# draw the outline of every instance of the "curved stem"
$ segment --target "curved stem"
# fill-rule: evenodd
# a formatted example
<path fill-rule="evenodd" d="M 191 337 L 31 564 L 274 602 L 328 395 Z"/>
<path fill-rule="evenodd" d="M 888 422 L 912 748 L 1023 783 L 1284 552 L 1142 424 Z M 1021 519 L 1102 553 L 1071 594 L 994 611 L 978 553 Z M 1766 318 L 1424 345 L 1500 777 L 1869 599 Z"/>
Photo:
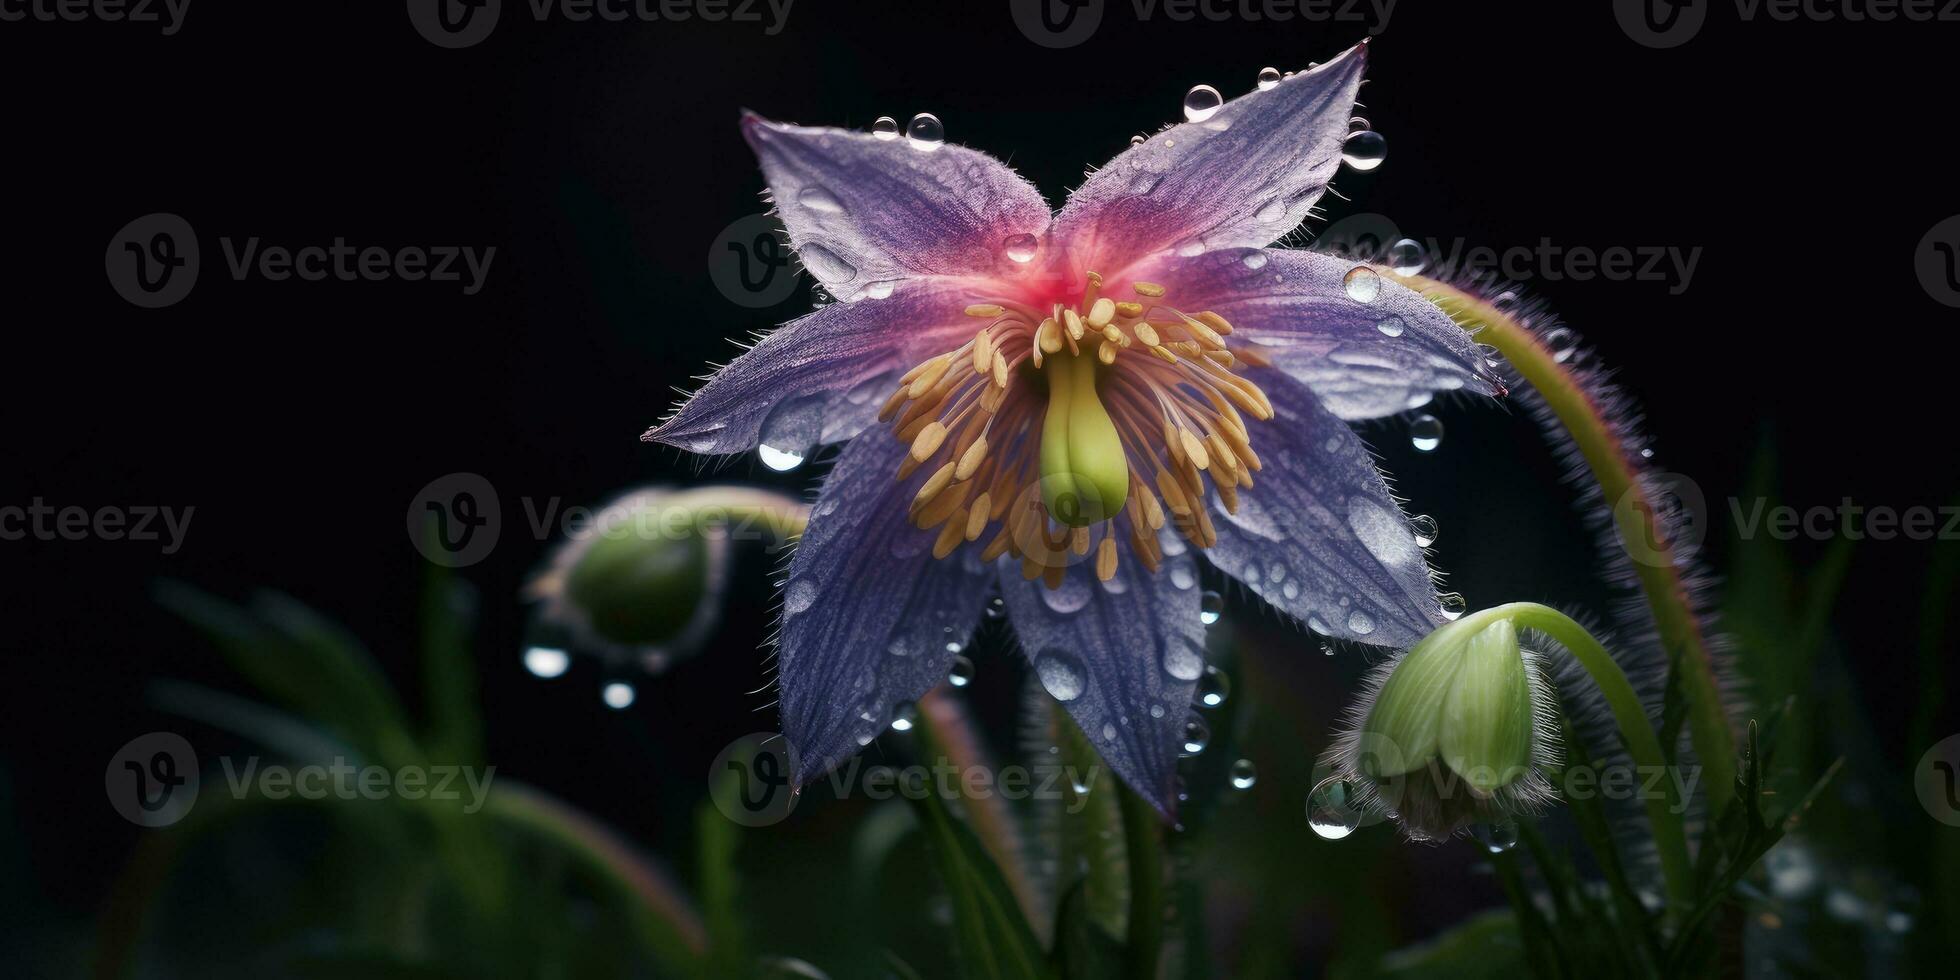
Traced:
<path fill-rule="evenodd" d="M 1606 701 L 1637 771 L 1659 773 L 1668 770 L 1667 758 L 1645 708 L 1622 670 L 1606 649 L 1580 624 L 1553 608 L 1536 603 L 1522 602 L 1501 605 L 1467 616 L 1456 625 L 1472 632 L 1491 622 L 1508 618 L 1516 627 L 1537 630 L 1562 645 L 1586 671 Z M 1689 908 L 1693 893 L 1693 876 L 1681 814 L 1670 806 L 1669 793 L 1642 793 L 1643 804 L 1649 818 L 1670 906 L 1680 912 Z"/>
<path fill-rule="evenodd" d="M 1153 980 L 1157 977 L 1163 929 L 1165 895 L 1163 863 L 1162 818 L 1144 799 L 1118 780 L 1110 779 L 1111 786 L 1119 795 L 1130 877 L 1130 901 L 1125 952 L 1125 974 L 1138 980 Z"/>
<path fill-rule="evenodd" d="M 1495 347 L 1544 400 L 1581 453 L 1601 491 L 1664 646 L 1688 700 L 1687 721 L 1713 811 L 1719 813 L 1735 793 L 1736 741 L 1716 683 L 1710 642 L 1694 609 L 1682 577 L 1679 551 L 1653 517 L 1661 511 L 1638 478 L 1630 455 L 1582 384 L 1519 320 L 1464 290 L 1420 276 L 1399 277 L 1453 317 L 1476 338 Z M 1621 500 L 1634 506 L 1615 506 Z"/>

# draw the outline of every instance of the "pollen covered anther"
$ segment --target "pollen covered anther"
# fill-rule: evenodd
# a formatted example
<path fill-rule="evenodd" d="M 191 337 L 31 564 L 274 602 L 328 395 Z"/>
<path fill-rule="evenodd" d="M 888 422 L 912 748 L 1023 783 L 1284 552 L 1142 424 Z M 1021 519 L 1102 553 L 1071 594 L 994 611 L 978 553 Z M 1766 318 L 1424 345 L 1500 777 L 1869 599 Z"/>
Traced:
<path fill-rule="evenodd" d="M 1021 562 L 1023 575 L 1059 588 L 1068 565 L 1083 562 L 1103 582 L 1115 577 L 1125 545 L 1142 567 L 1153 573 L 1163 560 L 1155 534 L 1167 524 L 1198 548 L 1217 542 L 1206 499 L 1213 492 L 1229 513 L 1261 465 L 1247 420 L 1270 420 L 1274 411 L 1261 388 L 1238 372 L 1270 363 L 1251 345 L 1231 342 L 1231 324 L 1212 310 L 1186 313 L 1165 302 L 1171 290 L 1152 282 L 1128 282 L 1126 291 L 1090 272 L 1073 300 L 1030 302 L 984 295 L 964 308 L 964 316 L 987 321 L 965 344 L 926 359 L 903 374 L 878 415 L 911 448 L 897 475 L 904 480 L 923 466 L 931 472 L 910 508 L 913 524 L 936 533 L 932 548 L 939 558 L 986 537 L 979 557 L 987 562 L 1009 554 Z"/>

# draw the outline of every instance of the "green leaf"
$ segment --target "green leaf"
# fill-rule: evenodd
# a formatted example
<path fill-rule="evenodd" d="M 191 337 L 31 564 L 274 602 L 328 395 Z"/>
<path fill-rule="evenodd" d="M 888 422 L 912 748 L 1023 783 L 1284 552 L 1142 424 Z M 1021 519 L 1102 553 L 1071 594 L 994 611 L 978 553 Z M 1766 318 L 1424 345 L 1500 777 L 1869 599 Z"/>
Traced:
<path fill-rule="evenodd" d="M 422 662 L 427 710 L 427 745 L 429 754 L 441 762 L 463 765 L 480 763 L 483 758 L 483 733 L 476 662 L 471 648 L 476 605 L 475 590 L 446 567 L 431 562 L 422 597 L 421 618 Z"/>
<path fill-rule="evenodd" d="M 936 793 L 907 794 L 916 810 L 935 864 L 952 901 L 956 960 L 961 976 L 981 980 L 1051 976 L 1045 956 L 1002 875 L 971 830 L 953 815 L 945 800 Z M 922 750 L 930 749 L 930 741 L 921 737 Z"/>
<path fill-rule="evenodd" d="M 1516 980 L 1529 971 L 1516 919 L 1510 911 L 1500 909 L 1483 913 L 1425 943 L 1397 951 L 1384 958 L 1378 976 L 1400 980 Z"/>
<path fill-rule="evenodd" d="M 1085 880 L 1079 880 L 1067 892 L 1059 904 L 1055 923 L 1053 961 L 1062 976 L 1070 978 L 1112 978 L 1121 974 L 1124 949 L 1118 939 L 1098 924 L 1089 906 Z"/>

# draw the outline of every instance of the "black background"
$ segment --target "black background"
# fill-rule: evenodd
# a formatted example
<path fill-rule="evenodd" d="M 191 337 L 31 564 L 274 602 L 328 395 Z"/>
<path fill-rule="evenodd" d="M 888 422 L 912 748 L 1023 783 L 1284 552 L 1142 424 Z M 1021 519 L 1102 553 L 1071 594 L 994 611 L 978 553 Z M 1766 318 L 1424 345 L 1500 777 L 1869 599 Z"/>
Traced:
<path fill-rule="evenodd" d="M 1299 69 L 1360 39 L 1366 23 L 1175 22 L 1113 2 L 1087 44 L 1051 51 L 1023 38 L 1004 3 L 796 2 L 778 35 L 757 24 L 537 22 L 510 0 L 492 37 L 469 50 L 440 50 L 413 31 L 399 4 L 198 3 L 175 37 L 139 24 L 0 22 L 0 74 L 8 133 L 0 504 L 196 507 L 182 551 L 136 542 L 3 541 L 6 781 L 25 879 L 49 916 L 94 914 L 136 835 L 102 800 L 102 762 L 133 735 L 183 724 L 148 707 L 147 685 L 166 676 L 240 688 L 202 638 L 157 608 L 150 590 L 163 577 L 234 596 L 278 588 L 349 624 L 411 693 L 418 556 L 404 533 L 404 509 L 425 483 L 458 470 L 484 474 L 504 501 L 503 540 L 466 575 L 482 592 L 481 669 L 494 760 L 645 839 L 667 840 L 700 792 L 698 773 L 729 738 L 775 724 L 759 694 L 768 561 L 747 554 L 728 626 L 702 658 L 643 688 L 631 712 L 605 711 L 590 664 L 547 684 L 522 671 L 520 582 L 546 549 L 525 527 L 521 499 L 591 505 L 632 484 L 693 478 L 698 463 L 635 439 L 733 339 L 807 309 L 809 291 L 763 311 L 729 303 L 708 279 L 710 244 L 730 222 L 761 211 L 761 179 L 734 125 L 740 107 L 800 123 L 866 127 L 878 115 L 940 114 L 951 139 L 1005 157 L 1057 203 L 1083 172 L 1175 115 L 1183 92 L 1200 81 L 1241 93 L 1264 64 Z M 1689 288 L 1648 281 L 1529 284 L 1593 342 L 1644 408 L 1661 464 L 1699 484 L 1716 507 L 1708 554 L 1719 572 L 1752 458 L 1771 443 L 1788 503 L 1902 507 L 1954 503 L 1954 310 L 1931 301 L 1912 271 L 1914 245 L 1960 205 L 1950 150 L 1952 71 L 1960 24 L 1745 22 L 1724 2 L 1684 47 L 1657 51 L 1629 41 L 1605 1 L 1490 6 L 1405 0 L 1375 42 L 1364 113 L 1389 140 L 1383 168 L 1338 177 L 1330 216 L 1380 211 L 1412 235 L 1477 245 L 1702 248 Z M 1413 454 L 1399 420 L 1367 430 L 1415 508 L 1440 518 L 1439 561 L 1475 606 L 1513 599 L 1597 603 L 1586 539 L 1536 431 L 1521 415 L 1456 405 L 1440 452 Z M 1891 756 L 1913 759 L 1902 717 L 1918 698 L 1910 656 L 1931 543 L 1861 543 L 1834 623 Z M 216 241 L 253 236 L 269 244 L 470 245 L 498 250 L 481 294 L 438 283 L 231 280 Z M 126 221 L 159 210 L 186 217 L 204 244 L 203 275 L 187 300 L 164 310 L 137 310 L 109 288 L 103 249 Z M 718 474 L 801 489 L 819 468 L 778 476 L 743 458 Z"/>

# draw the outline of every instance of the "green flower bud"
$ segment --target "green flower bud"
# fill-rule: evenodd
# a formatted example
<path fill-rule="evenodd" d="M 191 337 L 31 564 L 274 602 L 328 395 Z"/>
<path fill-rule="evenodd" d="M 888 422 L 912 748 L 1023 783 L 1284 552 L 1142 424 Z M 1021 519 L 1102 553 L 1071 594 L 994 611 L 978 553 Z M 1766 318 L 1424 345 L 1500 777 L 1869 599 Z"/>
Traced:
<path fill-rule="evenodd" d="M 1444 625 L 1378 670 L 1352 715 L 1357 726 L 1337 743 L 1335 767 L 1346 772 L 1372 807 L 1390 812 L 1413 839 L 1439 839 L 1478 822 L 1496 822 L 1548 800 L 1552 792 L 1543 772 L 1556 762 L 1555 728 L 1551 723 L 1552 698 L 1534 652 L 1522 648 L 1513 620 L 1489 611 Z"/>
<path fill-rule="evenodd" d="M 801 528 L 804 506 L 772 493 L 737 487 L 706 487 L 685 491 L 655 489 L 630 492 L 595 513 L 589 521 L 566 520 L 566 537 L 528 590 L 541 604 L 541 627 L 566 637 L 567 645 L 614 663 L 635 662 L 655 672 L 696 650 L 718 621 L 728 570 L 731 541 L 750 535 L 779 546 Z"/>

